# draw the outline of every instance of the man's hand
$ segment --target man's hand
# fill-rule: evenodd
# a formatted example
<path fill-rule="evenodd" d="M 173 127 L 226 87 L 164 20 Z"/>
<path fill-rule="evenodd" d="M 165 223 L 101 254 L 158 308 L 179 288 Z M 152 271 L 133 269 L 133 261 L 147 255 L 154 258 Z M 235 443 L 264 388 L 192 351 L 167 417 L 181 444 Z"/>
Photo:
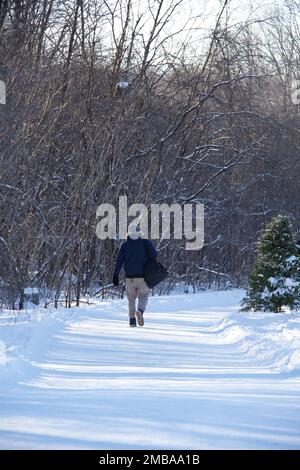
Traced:
<path fill-rule="evenodd" d="M 117 274 L 114 274 L 113 277 L 113 284 L 114 286 L 118 286 L 119 284 L 119 279 Z"/>

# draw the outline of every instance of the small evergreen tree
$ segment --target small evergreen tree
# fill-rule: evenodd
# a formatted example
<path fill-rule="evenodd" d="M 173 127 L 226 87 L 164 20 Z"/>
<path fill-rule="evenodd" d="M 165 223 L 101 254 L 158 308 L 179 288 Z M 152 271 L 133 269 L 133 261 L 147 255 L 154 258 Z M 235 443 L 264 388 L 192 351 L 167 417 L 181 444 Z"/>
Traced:
<path fill-rule="evenodd" d="M 281 312 L 284 305 L 292 309 L 300 308 L 300 257 L 295 243 L 292 234 L 289 221 L 287 217 L 279 216 L 273 218 L 269 225 L 268 224 L 258 244 L 258 253 L 256 262 L 253 270 L 249 278 L 249 286 L 245 297 L 242 302 L 243 311 L 256 310 Z"/>

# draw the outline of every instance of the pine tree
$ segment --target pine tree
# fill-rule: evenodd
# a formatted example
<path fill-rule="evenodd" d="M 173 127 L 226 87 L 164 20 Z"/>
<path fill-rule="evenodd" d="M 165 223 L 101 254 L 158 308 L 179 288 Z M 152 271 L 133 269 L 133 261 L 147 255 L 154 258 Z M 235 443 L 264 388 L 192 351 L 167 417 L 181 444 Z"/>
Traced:
<path fill-rule="evenodd" d="M 256 310 L 281 312 L 284 305 L 292 309 L 300 308 L 300 256 L 293 238 L 288 217 L 280 216 L 273 218 L 271 222 L 267 226 L 258 244 L 258 250 L 257 259 L 253 270 L 249 278 L 249 286 L 245 297 L 242 302 L 243 311 Z"/>

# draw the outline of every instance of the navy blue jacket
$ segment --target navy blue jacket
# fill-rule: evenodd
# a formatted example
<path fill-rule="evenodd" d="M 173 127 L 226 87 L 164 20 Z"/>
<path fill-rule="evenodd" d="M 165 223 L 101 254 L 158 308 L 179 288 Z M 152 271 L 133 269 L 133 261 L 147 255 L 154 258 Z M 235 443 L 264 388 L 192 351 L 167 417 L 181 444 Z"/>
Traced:
<path fill-rule="evenodd" d="M 118 275 L 124 263 L 125 274 L 127 278 L 144 277 L 144 266 L 148 260 L 157 256 L 157 252 L 154 246 L 150 240 L 138 238 L 137 240 L 132 239 L 127 236 L 127 240 L 122 244 L 117 257 L 114 273 L 116 275 Z M 145 242 L 148 248 L 146 251 Z M 147 251 L 150 253 L 148 255 Z"/>

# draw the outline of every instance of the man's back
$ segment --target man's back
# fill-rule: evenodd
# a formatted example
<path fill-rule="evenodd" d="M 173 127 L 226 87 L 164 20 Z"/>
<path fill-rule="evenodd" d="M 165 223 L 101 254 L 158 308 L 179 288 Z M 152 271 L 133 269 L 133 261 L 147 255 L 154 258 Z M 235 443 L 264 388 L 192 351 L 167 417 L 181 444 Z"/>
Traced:
<path fill-rule="evenodd" d="M 146 263 L 149 259 L 158 256 L 155 248 L 150 240 L 146 239 L 139 238 L 135 239 L 128 237 L 126 241 L 122 245 L 119 252 L 116 263 L 115 272 L 118 275 L 124 263 L 125 274 L 127 278 L 144 277 L 144 268 Z"/>

